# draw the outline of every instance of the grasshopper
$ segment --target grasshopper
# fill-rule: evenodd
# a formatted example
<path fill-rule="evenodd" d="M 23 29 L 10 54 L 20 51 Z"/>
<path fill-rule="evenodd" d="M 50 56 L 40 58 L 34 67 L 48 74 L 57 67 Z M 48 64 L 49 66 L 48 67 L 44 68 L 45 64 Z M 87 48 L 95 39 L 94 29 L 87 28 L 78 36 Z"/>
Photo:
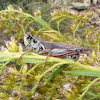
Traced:
<path fill-rule="evenodd" d="M 87 48 L 74 45 L 70 45 L 64 44 L 53 42 L 48 41 L 40 40 L 32 36 L 32 35 L 28 33 L 24 35 L 24 43 L 27 49 L 29 49 L 31 46 L 31 50 L 35 50 L 33 51 L 39 54 L 48 55 L 49 55 L 53 57 L 64 58 L 70 58 L 74 60 L 78 60 L 79 59 L 79 55 L 80 53 L 87 54 L 91 53 L 93 51 L 89 48 Z"/>

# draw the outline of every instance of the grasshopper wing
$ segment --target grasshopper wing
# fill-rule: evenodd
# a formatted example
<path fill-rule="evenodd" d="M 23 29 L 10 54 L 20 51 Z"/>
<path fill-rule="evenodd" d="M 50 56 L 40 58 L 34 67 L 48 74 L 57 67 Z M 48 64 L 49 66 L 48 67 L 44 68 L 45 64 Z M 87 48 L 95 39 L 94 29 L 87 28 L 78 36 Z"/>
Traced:
<path fill-rule="evenodd" d="M 61 49 L 72 50 L 77 52 L 78 53 L 90 54 L 92 51 L 90 48 L 87 48 L 75 45 L 70 45 L 64 44 L 53 42 L 45 41 L 41 41 L 41 44 L 44 45 L 45 48 L 47 49 L 51 49 L 52 50 L 56 48 Z"/>

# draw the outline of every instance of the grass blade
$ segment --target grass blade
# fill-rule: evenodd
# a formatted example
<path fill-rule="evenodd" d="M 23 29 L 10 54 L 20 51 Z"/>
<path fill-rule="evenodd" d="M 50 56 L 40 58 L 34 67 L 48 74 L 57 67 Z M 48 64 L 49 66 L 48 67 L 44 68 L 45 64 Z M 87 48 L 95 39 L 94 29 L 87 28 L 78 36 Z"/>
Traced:
<path fill-rule="evenodd" d="M 74 70 L 72 71 L 66 71 L 66 73 L 77 75 L 81 75 L 88 76 L 100 77 L 100 72 L 89 70 Z"/>
<path fill-rule="evenodd" d="M 49 29 L 53 29 L 49 26 L 50 25 L 46 23 L 48 22 L 46 22 L 42 19 L 38 17 L 35 17 L 36 21 L 41 24 L 44 28 Z"/>
<path fill-rule="evenodd" d="M 51 80 L 59 73 L 63 70 L 69 65 L 67 64 L 65 64 L 61 66 L 53 72 L 50 76 L 45 82 L 44 84 L 48 84 L 46 83 L 50 82 L 50 80 Z"/>

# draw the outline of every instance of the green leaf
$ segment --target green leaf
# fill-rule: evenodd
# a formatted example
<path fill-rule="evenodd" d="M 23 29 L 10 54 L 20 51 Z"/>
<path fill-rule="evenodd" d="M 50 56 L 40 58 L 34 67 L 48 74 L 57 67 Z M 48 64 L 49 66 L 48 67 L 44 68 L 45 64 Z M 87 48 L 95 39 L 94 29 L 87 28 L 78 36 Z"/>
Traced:
<path fill-rule="evenodd" d="M 81 75 L 72 83 L 74 84 L 83 76 Z"/>
<path fill-rule="evenodd" d="M 44 28 L 49 29 L 50 29 L 52 28 L 48 25 L 50 24 L 46 24 L 48 23 L 46 22 L 42 19 L 38 17 L 35 17 L 36 21 L 41 24 Z"/>
<path fill-rule="evenodd" d="M 48 36 L 53 39 L 56 40 L 62 41 L 62 39 L 57 36 L 57 35 L 49 33 L 43 33 L 43 34 Z"/>
<path fill-rule="evenodd" d="M 69 65 L 67 64 L 65 64 L 61 66 L 53 72 L 50 76 L 45 82 L 44 84 L 48 84 L 46 83 L 50 82 L 50 80 L 51 80 L 59 73 L 63 70 Z"/>
<path fill-rule="evenodd" d="M 30 59 L 24 58 L 20 60 L 22 61 L 20 62 L 29 63 L 40 64 L 44 63 L 44 60 L 38 60 L 40 59 L 36 60 L 37 59 L 32 59 L 28 58 Z"/>
<path fill-rule="evenodd" d="M 10 57 L 4 57 L 6 58 L 2 57 L 2 59 L 0 56 L 0 62 L 4 62 L 10 60 L 14 59 Z"/>
<path fill-rule="evenodd" d="M 74 70 L 72 71 L 66 71 L 66 73 L 77 75 L 81 75 L 88 76 L 100 77 L 100 72 L 89 70 Z"/>
<path fill-rule="evenodd" d="M 90 47 L 89 43 L 86 42 L 82 40 L 78 34 L 77 35 L 78 40 L 82 43 L 82 46 L 89 48 Z"/>

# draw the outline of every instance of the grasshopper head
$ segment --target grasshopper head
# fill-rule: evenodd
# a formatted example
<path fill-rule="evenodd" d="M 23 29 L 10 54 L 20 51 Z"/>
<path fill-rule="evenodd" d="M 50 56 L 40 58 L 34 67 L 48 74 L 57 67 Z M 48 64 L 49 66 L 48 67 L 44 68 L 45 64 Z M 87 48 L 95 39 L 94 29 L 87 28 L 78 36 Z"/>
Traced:
<path fill-rule="evenodd" d="M 28 33 L 24 35 L 24 43 L 27 49 L 29 49 L 31 47 L 34 51 L 38 53 L 46 48 L 44 48 L 44 47 L 39 40 L 35 38 L 29 33 Z"/>
<path fill-rule="evenodd" d="M 30 47 L 30 41 L 32 36 L 30 36 L 32 35 L 28 33 L 24 35 L 24 43 L 27 49 L 31 48 Z"/>
<path fill-rule="evenodd" d="M 32 37 L 33 36 L 29 33 L 28 33 L 24 35 L 24 43 L 27 49 L 31 48 L 30 47 L 34 49 L 36 49 L 38 46 L 39 42 L 36 38 Z"/>
<path fill-rule="evenodd" d="M 89 54 L 92 52 L 92 49 L 88 48 L 83 48 L 85 47 L 78 49 L 76 49 L 77 54 L 78 53 Z"/>

